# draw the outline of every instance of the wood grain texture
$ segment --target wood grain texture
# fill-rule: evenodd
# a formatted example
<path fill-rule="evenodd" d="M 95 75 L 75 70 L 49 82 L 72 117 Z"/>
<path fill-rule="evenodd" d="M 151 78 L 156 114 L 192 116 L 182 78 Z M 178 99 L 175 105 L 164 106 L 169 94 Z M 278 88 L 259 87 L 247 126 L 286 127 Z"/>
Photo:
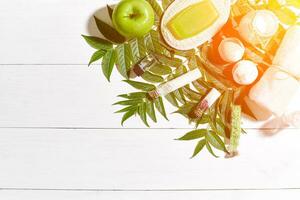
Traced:
<path fill-rule="evenodd" d="M 108 200 L 128 200 L 141 199 L 145 200 L 164 199 L 172 200 L 177 199 L 181 199 L 196 200 L 200 199 L 211 200 L 219 199 L 228 200 L 239 200 L 241 199 L 246 200 L 269 199 L 271 196 L 273 200 L 292 199 L 297 199 L 300 195 L 300 190 L 263 190 L 261 191 L 190 191 L 192 192 L 184 191 L 142 191 L 138 192 L 124 191 L 110 191 L 106 192 L 100 191 L 37 191 L 0 191 L 0 198 L 7 200 L 21 200 L 19 199 L 38 200 L 42 199 L 45 200 L 97 200 L 101 199 Z"/>
<path fill-rule="evenodd" d="M 105 1 L 91 0 L 84 2 L 77 0 L 56 0 L 30 1 L 13 0 L 0 2 L 0 22 L 1 26 L 0 37 L 0 90 L 4 91 L 0 97 L 0 127 L 80 127 L 121 128 L 120 121 L 121 116 L 112 113 L 118 109 L 110 105 L 117 100 L 116 95 L 130 90 L 128 86 L 120 82 L 120 76 L 115 72 L 112 83 L 108 85 L 101 73 L 100 66 L 95 64 L 94 69 L 87 68 L 86 64 L 93 51 L 80 36 L 80 33 L 96 35 L 100 35 L 91 17 L 93 15 L 104 17 L 108 23 L 106 8 L 106 4 L 113 4 L 117 2 L 113 0 Z M 153 124 L 152 127 L 159 128 L 185 128 L 190 127 L 182 117 L 175 115 L 170 115 L 170 122 L 164 121 L 161 117 L 158 124 Z M 144 127 L 140 121 L 130 120 L 125 127 Z M 244 128 L 257 128 L 261 125 L 245 119 Z M 168 104 L 167 108 L 170 113 L 176 110 Z M 294 109 L 300 108 L 297 102 L 290 106 Z"/>
<path fill-rule="evenodd" d="M 92 15 L 101 16 L 110 24 L 104 6 L 118 1 L 110 0 L 90 0 L 86 1 L 74 0 L 10 0 L 0 2 L 0 123 L 0 199 L 9 200 L 35 200 L 39 199 L 76 200 L 84 200 L 103 199 L 107 200 L 132 199 L 261 199 L 265 198 L 280 199 L 299 199 L 300 178 L 298 153 L 299 149 L 299 129 L 289 129 L 273 137 L 263 137 L 257 129 L 261 124 L 244 120 L 244 127 L 250 128 L 247 135 L 242 136 L 239 157 L 228 160 L 221 158 L 216 160 L 204 151 L 194 159 L 189 159 L 196 142 L 181 142 L 173 140 L 192 128 L 183 117 L 170 115 L 170 123 L 159 117 L 159 123 L 151 126 L 155 129 L 145 129 L 141 122 L 134 119 L 127 122 L 124 130 L 120 125 L 120 116 L 112 113 L 118 109 L 110 105 L 117 100 L 116 95 L 133 90 L 121 82 L 120 76 L 114 71 L 111 84 L 106 83 L 98 64 L 88 69 L 87 63 L 93 51 L 81 38 L 81 34 L 100 35 L 92 20 Z M 290 110 L 300 109 L 299 100 L 300 92 L 290 107 Z M 168 113 L 174 111 L 173 107 L 166 105 Z"/>
<path fill-rule="evenodd" d="M 76 127 L 99 128 L 121 128 L 120 122 L 122 118 L 120 114 L 113 113 L 121 107 L 111 105 L 118 100 L 117 95 L 134 90 L 129 86 L 122 82 L 118 72 L 114 72 L 111 83 L 108 83 L 103 76 L 99 66 L 94 66 L 89 68 L 85 66 L 67 66 L 63 65 L 55 66 L 32 66 L 6 65 L 0 67 L 0 91 L 2 91 L 0 98 L 0 127 Z M 158 124 L 151 124 L 153 128 L 193 128 L 193 125 L 189 125 L 187 120 L 178 114 L 170 114 L 168 122 L 160 116 Z M 140 119 L 132 118 L 124 126 L 128 128 L 145 128 Z M 249 128 L 259 128 L 262 124 L 245 119 L 242 127 Z M 300 92 L 290 107 L 290 110 L 300 110 L 300 104 L 297 102 L 300 96 Z M 166 109 L 169 114 L 173 112 L 177 109 L 166 102 Z"/>
<path fill-rule="evenodd" d="M 300 137 L 299 130 L 290 130 L 273 137 L 264 137 L 255 131 L 251 131 L 242 137 L 240 149 L 241 156 L 231 159 L 215 159 L 204 150 L 196 159 L 189 159 L 196 142 L 181 142 L 173 140 L 180 136 L 184 130 L 117 130 L 35 129 L 0 129 L 0 157 L 1 161 L 0 170 L 0 188 L 25 188 L 54 189 L 85 189 L 108 190 L 206 190 L 233 189 L 277 189 L 300 188 L 300 175 L 299 171 L 300 161 L 297 157 L 300 150 L 298 143 Z M 221 157 L 223 153 L 217 152 Z"/>
<path fill-rule="evenodd" d="M 85 34 L 100 35 L 95 26 L 92 20 L 93 15 L 105 17 L 108 19 L 106 11 L 102 9 L 108 4 L 118 2 L 115 0 L 90 0 L 86 1 L 76 0 L 44 0 L 40 1 L 32 0 L 28 1 L 16 0 L 0 1 L 0 22 L 1 26 L 0 37 L 0 56 L 1 54 L 0 64 L 84 64 L 88 63 L 90 55 L 93 51 L 81 38 L 81 34 Z"/>

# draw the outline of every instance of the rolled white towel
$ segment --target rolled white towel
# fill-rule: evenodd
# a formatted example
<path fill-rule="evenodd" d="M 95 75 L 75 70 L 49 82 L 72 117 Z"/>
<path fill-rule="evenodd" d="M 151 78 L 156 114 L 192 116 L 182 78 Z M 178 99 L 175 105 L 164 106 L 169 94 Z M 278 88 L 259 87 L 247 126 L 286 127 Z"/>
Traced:
<path fill-rule="evenodd" d="M 286 110 L 292 98 L 298 90 L 299 86 L 299 82 L 293 77 L 284 72 L 283 72 L 276 68 L 270 67 L 265 73 L 259 82 L 251 89 L 248 97 L 258 105 L 266 109 L 277 116 L 281 116 Z"/>
<path fill-rule="evenodd" d="M 298 78 L 300 75 L 300 58 L 299 60 L 300 52 L 300 26 L 292 26 L 287 32 L 280 46 L 277 51 L 273 61 L 274 66 L 269 68 L 265 73 L 257 84 L 250 90 L 249 94 L 249 98 L 258 105 L 262 107 L 271 112 L 277 116 L 281 116 L 285 112 L 293 97 L 299 89 L 299 82 Z"/>

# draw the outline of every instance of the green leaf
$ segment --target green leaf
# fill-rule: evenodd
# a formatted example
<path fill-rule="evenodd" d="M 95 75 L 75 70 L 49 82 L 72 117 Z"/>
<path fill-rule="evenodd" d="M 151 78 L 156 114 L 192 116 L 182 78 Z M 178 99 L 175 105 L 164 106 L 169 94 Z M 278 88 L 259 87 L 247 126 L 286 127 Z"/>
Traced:
<path fill-rule="evenodd" d="M 199 102 L 201 100 L 202 96 L 202 95 L 187 87 L 183 87 L 182 89 L 184 96 L 185 96 L 192 101 Z"/>
<path fill-rule="evenodd" d="M 212 86 L 203 79 L 199 79 L 193 82 L 194 83 L 198 83 L 194 85 L 196 89 L 200 92 L 200 91 L 204 91 L 206 93 L 208 89 L 212 88 L 210 87 Z"/>
<path fill-rule="evenodd" d="M 160 75 L 167 75 L 171 73 L 172 73 L 172 71 L 170 67 L 163 65 L 159 63 L 157 63 L 153 65 L 149 68 L 149 71 L 155 74 Z"/>
<path fill-rule="evenodd" d="M 127 112 L 123 115 L 121 122 L 122 127 L 124 123 L 124 122 L 135 114 L 137 112 L 135 110 L 131 110 Z"/>
<path fill-rule="evenodd" d="M 102 69 L 103 73 L 107 79 L 109 82 L 110 80 L 110 78 L 113 68 L 114 65 L 116 60 L 116 55 L 114 50 L 109 50 L 104 56 L 102 60 Z"/>
<path fill-rule="evenodd" d="M 170 93 L 164 96 L 166 100 L 172 104 L 173 106 L 178 107 L 179 107 L 179 105 L 175 96 L 174 93 Z"/>
<path fill-rule="evenodd" d="M 208 115 L 204 113 L 198 121 L 197 120 L 197 125 L 202 124 L 207 124 L 209 121 L 209 116 Z"/>
<path fill-rule="evenodd" d="M 224 122 L 225 128 L 225 134 L 227 138 L 230 138 L 230 134 L 231 118 L 231 106 L 233 102 L 233 94 L 234 96 L 233 90 L 229 88 L 221 97 L 220 102 L 219 108 L 220 110 L 220 116 L 223 122 Z"/>
<path fill-rule="evenodd" d="M 199 94 L 202 96 L 206 94 L 208 89 L 198 82 L 199 80 L 195 81 L 193 81 L 192 84 Z"/>
<path fill-rule="evenodd" d="M 154 52 L 155 50 L 154 44 L 152 38 L 152 37 L 150 33 L 149 33 L 144 36 L 144 40 L 146 47 L 147 51 L 150 52 Z"/>
<path fill-rule="evenodd" d="M 286 0 L 287 5 L 295 7 L 295 8 L 300 9 L 300 1 L 298 0 Z"/>
<path fill-rule="evenodd" d="M 218 103 L 218 101 L 214 103 L 208 110 L 208 112 L 210 120 L 210 124 L 212 124 L 211 128 L 214 128 L 212 129 L 216 128 L 216 127 L 217 121 L 216 123 L 217 115 L 218 107 L 216 106 Z"/>
<path fill-rule="evenodd" d="M 241 106 L 235 105 L 232 106 L 232 111 L 231 130 L 230 141 L 230 145 L 229 147 L 230 151 L 236 151 L 238 147 L 241 133 L 242 132 L 241 127 Z"/>
<path fill-rule="evenodd" d="M 161 45 L 160 44 L 160 40 L 159 31 L 153 30 L 151 30 L 150 33 L 151 39 L 154 46 L 155 51 L 159 53 L 162 53 L 163 50 Z"/>
<path fill-rule="evenodd" d="M 146 126 L 149 127 L 149 125 L 147 121 L 146 108 L 147 110 L 146 105 L 147 107 L 146 102 L 143 102 L 138 109 L 138 113 L 141 119 Z"/>
<path fill-rule="evenodd" d="M 182 66 L 182 60 L 178 58 L 174 58 L 168 57 L 164 55 L 156 53 L 154 55 L 159 62 L 165 65 L 172 67 L 178 67 Z"/>
<path fill-rule="evenodd" d="M 113 45 L 108 41 L 101 38 L 96 37 L 92 36 L 90 36 L 82 35 L 82 36 L 89 45 L 93 48 L 100 50 L 107 50 L 112 49 Z"/>
<path fill-rule="evenodd" d="M 163 117 L 167 120 L 168 120 L 164 106 L 163 101 L 161 97 L 160 97 L 154 101 L 155 105 L 156 108 Z"/>
<path fill-rule="evenodd" d="M 140 82 L 128 80 L 124 80 L 124 82 L 128 83 L 130 85 L 135 88 L 139 90 L 146 91 L 151 91 L 155 89 L 155 86 L 151 84 Z"/>
<path fill-rule="evenodd" d="M 225 145 L 221 138 L 215 133 L 211 131 L 207 131 L 208 133 L 206 135 L 206 139 L 211 145 L 217 149 L 222 151 L 227 152 Z"/>
<path fill-rule="evenodd" d="M 152 72 L 147 71 L 143 73 L 141 77 L 148 82 L 155 83 L 160 83 L 164 81 L 164 79 L 160 76 L 150 73 Z"/>
<path fill-rule="evenodd" d="M 115 43 L 121 43 L 125 42 L 126 39 L 121 35 L 112 27 L 106 23 L 99 19 L 94 16 L 95 21 L 98 29 L 103 35 L 106 38 L 111 41 Z"/>
<path fill-rule="evenodd" d="M 129 100 L 119 101 L 113 104 L 114 105 L 135 105 L 142 102 L 142 100 L 140 99 L 131 99 Z"/>
<path fill-rule="evenodd" d="M 194 49 L 190 50 L 187 50 L 183 51 L 174 49 L 170 47 L 162 41 L 160 43 L 163 48 L 167 49 L 171 55 L 177 55 L 183 57 L 190 58 L 191 56 L 195 56 L 196 53 Z"/>
<path fill-rule="evenodd" d="M 140 54 L 139 47 L 138 39 L 134 38 L 135 39 L 132 39 L 129 43 L 130 48 L 132 57 L 133 59 L 134 64 L 136 64 L 139 60 L 141 58 Z"/>
<path fill-rule="evenodd" d="M 182 66 L 177 67 L 174 73 L 174 77 L 172 78 L 176 78 L 186 73 L 187 73 L 187 68 L 185 66 L 181 65 Z"/>
<path fill-rule="evenodd" d="M 192 70 L 198 67 L 197 59 L 196 56 L 191 56 L 188 61 L 188 66 L 190 70 Z"/>
<path fill-rule="evenodd" d="M 197 104 L 189 102 L 185 104 L 180 107 L 175 113 L 177 113 L 182 115 L 186 117 L 188 117 L 188 115 L 191 111 L 196 105 Z"/>
<path fill-rule="evenodd" d="M 92 56 L 89 62 L 88 66 L 89 66 L 96 61 L 97 61 L 103 57 L 106 53 L 106 51 L 104 50 L 99 50 L 95 52 Z"/>
<path fill-rule="evenodd" d="M 145 98 L 147 97 L 147 93 L 145 92 L 136 92 L 132 93 L 119 95 L 117 96 L 120 97 L 128 99 L 140 99 Z"/>
<path fill-rule="evenodd" d="M 280 9 L 281 6 L 279 2 L 277 1 L 279 0 L 268 0 L 268 9 L 272 10 L 275 9 Z"/>
<path fill-rule="evenodd" d="M 195 157 L 198 153 L 202 150 L 206 143 L 205 139 L 201 139 L 203 140 L 200 140 L 196 146 L 193 154 L 191 158 Z"/>
<path fill-rule="evenodd" d="M 107 5 L 107 10 L 111 20 L 112 20 L 113 10 L 113 8 L 111 6 Z"/>
<path fill-rule="evenodd" d="M 149 34 L 150 36 L 150 38 L 152 42 L 153 47 L 155 52 L 168 56 L 171 56 L 171 54 L 169 50 L 165 48 L 161 45 L 161 41 L 159 33 L 159 31 L 153 30 L 151 30 Z"/>
<path fill-rule="evenodd" d="M 175 0 L 162 0 L 162 4 L 164 10 L 165 9 Z"/>
<path fill-rule="evenodd" d="M 297 15 L 290 9 L 286 7 L 284 7 L 278 10 L 274 10 L 274 12 L 281 22 L 287 25 L 292 25 L 296 24 L 297 20 Z"/>
<path fill-rule="evenodd" d="M 117 62 L 116 60 L 117 66 L 117 68 L 119 72 L 123 77 L 128 78 L 128 71 L 130 70 L 132 62 L 131 63 L 132 59 L 130 47 L 129 48 L 128 44 L 120 44 L 115 48 L 117 57 Z"/>
<path fill-rule="evenodd" d="M 147 55 L 147 51 L 146 46 L 144 39 L 145 38 L 138 38 L 138 44 L 140 57 L 143 58 Z"/>
<path fill-rule="evenodd" d="M 163 11 L 161 7 L 157 1 L 158 0 L 147 0 L 150 4 L 154 10 L 156 14 L 160 19 L 161 15 L 162 17 Z"/>
<path fill-rule="evenodd" d="M 128 106 L 122 109 L 115 112 L 116 113 L 120 113 L 127 112 L 133 110 L 137 111 L 135 110 L 137 110 L 137 105 L 131 105 L 133 106 Z"/>
<path fill-rule="evenodd" d="M 207 141 L 206 144 L 205 144 L 207 149 L 211 155 L 212 155 L 217 158 L 219 157 L 213 152 L 213 151 L 209 143 Z"/>
<path fill-rule="evenodd" d="M 216 121 L 217 122 L 216 127 L 217 130 L 214 130 L 216 133 L 222 137 L 225 137 L 225 125 L 221 119 L 222 118 L 217 118 Z"/>
<path fill-rule="evenodd" d="M 181 104 L 185 104 L 186 102 L 185 98 L 183 94 L 183 92 L 181 88 L 177 89 L 179 90 L 176 90 L 173 92 L 176 98 Z"/>
<path fill-rule="evenodd" d="M 194 130 L 187 133 L 183 136 L 182 137 L 177 139 L 178 140 L 192 140 L 204 137 L 206 135 L 207 131 L 206 129 L 197 129 L 199 130 Z"/>
<path fill-rule="evenodd" d="M 149 102 L 148 100 L 146 107 L 146 109 L 148 116 L 153 120 L 151 121 L 157 122 L 157 120 L 154 107 L 154 103 L 153 102 Z"/>

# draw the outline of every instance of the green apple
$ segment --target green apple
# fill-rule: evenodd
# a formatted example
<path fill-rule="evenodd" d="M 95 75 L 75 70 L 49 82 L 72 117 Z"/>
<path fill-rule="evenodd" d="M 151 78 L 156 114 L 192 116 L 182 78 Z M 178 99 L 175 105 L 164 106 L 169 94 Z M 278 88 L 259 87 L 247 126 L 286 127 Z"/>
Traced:
<path fill-rule="evenodd" d="M 140 37 L 148 33 L 151 29 L 154 23 L 154 12 L 152 6 L 145 0 L 122 0 L 114 9 L 112 18 L 113 24 L 117 31 L 122 35 L 129 38 L 134 37 Z"/>

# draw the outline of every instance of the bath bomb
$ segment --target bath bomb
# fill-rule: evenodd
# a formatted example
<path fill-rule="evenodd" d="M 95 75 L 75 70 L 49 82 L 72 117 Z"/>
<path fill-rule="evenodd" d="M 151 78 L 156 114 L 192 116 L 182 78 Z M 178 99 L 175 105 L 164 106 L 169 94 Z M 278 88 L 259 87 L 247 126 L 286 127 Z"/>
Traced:
<path fill-rule="evenodd" d="M 254 82 L 256 79 L 258 75 L 258 71 L 257 66 L 254 62 L 247 60 L 240 60 L 235 66 L 232 71 L 233 78 L 235 82 L 241 85 L 248 85 Z"/>
<path fill-rule="evenodd" d="M 241 60 L 245 52 L 245 48 L 241 41 L 236 38 L 225 38 L 227 39 L 223 39 L 218 48 L 219 54 L 222 59 L 223 60 L 230 63 L 239 61 L 240 60 Z"/>

